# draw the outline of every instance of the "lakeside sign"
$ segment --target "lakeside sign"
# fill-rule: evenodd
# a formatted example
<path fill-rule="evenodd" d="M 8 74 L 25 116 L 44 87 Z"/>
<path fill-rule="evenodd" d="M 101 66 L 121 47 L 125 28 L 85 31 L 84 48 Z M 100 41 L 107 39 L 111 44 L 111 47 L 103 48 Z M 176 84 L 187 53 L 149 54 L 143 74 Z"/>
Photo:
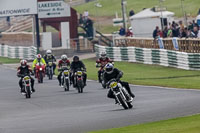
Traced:
<path fill-rule="evenodd" d="M 47 1 L 45 2 L 38 2 L 38 17 L 41 18 L 51 18 L 62 17 L 66 17 L 71 16 L 70 7 L 69 5 L 62 1 Z"/>
<path fill-rule="evenodd" d="M 0 17 L 12 16 L 25 15 L 37 14 L 38 10 L 37 9 L 37 0 L 0 0 Z"/>

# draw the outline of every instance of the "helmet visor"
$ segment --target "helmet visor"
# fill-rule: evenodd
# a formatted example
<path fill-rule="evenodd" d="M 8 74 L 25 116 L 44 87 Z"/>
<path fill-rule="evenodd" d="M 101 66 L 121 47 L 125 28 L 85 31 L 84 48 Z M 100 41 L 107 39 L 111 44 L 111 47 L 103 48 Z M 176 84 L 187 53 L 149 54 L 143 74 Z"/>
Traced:
<path fill-rule="evenodd" d="M 106 72 L 111 72 L 113 68 L 106 68 Z"/>

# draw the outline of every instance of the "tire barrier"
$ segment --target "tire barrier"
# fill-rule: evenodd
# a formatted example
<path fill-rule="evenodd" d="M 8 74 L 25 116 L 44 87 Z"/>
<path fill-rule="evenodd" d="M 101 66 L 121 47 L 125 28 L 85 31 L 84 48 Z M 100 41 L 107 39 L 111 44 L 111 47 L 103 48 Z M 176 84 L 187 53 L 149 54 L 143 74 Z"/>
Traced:
<path fill-rule="evenodd" d="M 155 64 L 163 66 L 172 67 L 189 70 L 200 70 L 200 54 L 196 53 L 190 53 L 174 51 L 171 50 L 159 49 L 140 48 L 136 47 L 113 47 L 101 46 L 96 44 L 95 46 L 95 50 L 97 57 L 99 57 L 101 52 L 106 52 L 108 57 L 109 57 L 115 61 L 120 61 L 135 62 L 147 64 Z"/>
<path fill-rule="evenodd" d="M 0 44 L 0 55 L 1 57 L 16 58 L 23 59 L 32 60 L 34 59 L 36 54 L 37 54 L 37 50 L 36 47 L 30 46 L 32 47 L 26 47 L 16 46 L 12 46 L 4 45 Z"/>

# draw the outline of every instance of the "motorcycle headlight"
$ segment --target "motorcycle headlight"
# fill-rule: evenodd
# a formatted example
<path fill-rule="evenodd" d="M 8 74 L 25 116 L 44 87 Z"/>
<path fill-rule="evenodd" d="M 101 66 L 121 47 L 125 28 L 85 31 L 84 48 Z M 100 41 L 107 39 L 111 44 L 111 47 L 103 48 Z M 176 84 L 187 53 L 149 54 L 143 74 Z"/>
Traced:
<path fill-rule="evenodd" d="M 40 71 L 42 71 L 42 68 L 39 68 Z"/>

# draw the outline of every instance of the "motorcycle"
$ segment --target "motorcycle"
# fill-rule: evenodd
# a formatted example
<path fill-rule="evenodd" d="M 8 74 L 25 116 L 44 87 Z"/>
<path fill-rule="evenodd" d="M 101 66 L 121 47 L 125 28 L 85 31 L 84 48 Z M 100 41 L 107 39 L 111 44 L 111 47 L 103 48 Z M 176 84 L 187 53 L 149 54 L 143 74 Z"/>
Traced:
<path fill-rule="evenodd" d="M 79 94 L 80 93 L 83 93 L 83 89 L 85 85 L 84 86 L 83 75 L 83 71 L 81 70 L 79 70 L 75 72 L 74 75 L 74 85 L 77 89 Z"/>
<path fill-rule="evenodd" d="M 31 98 L 31 94 L 32 94 L 30 86 L 31 86 L 31 80 L 30 75 L 19 75 L 19 77 L 22 77 L 22 89 L 25 93 L 25 97 L 27 98 Z"/>
<path fill-rule="evenodd" d="M 112 90 L 110 91 L 113 91 L 116 100 L 119 105 L 123 106 L 124 109 L 129 109 L 133 107 L 132 103 L 132 99 L 128 92 L 127 91 L 121 84 L 122 83 L 117 82 L 116 79 L 111 79 L 107 84 L 108 88 Z"/>
<path fill-rule="evenodd" d="M 52 80 L 54 71 L 53 68 L 53 62 L 48 62 L 47 65 L 46 69 L 47 73 L 47 77 L 48 76 L 50 80 Z"/>
<path fill-rule="evenodd" d="M 43 79 L 45 76 L 45 65 L 41 63 L 37 63 L 35 68 L 36 70 L 36 75 L 35 75 L 38 80 L 38 83 L 43 83 Z"/>
<path fill-rule="evenodd" d="M 70 72 L 68 68 L 69 67 L 64 66 L 60 69 L 62 70 L 61 79 L 61 84 L 62 84 L 65 91 L 69 91 L 70 81 Z"/>

